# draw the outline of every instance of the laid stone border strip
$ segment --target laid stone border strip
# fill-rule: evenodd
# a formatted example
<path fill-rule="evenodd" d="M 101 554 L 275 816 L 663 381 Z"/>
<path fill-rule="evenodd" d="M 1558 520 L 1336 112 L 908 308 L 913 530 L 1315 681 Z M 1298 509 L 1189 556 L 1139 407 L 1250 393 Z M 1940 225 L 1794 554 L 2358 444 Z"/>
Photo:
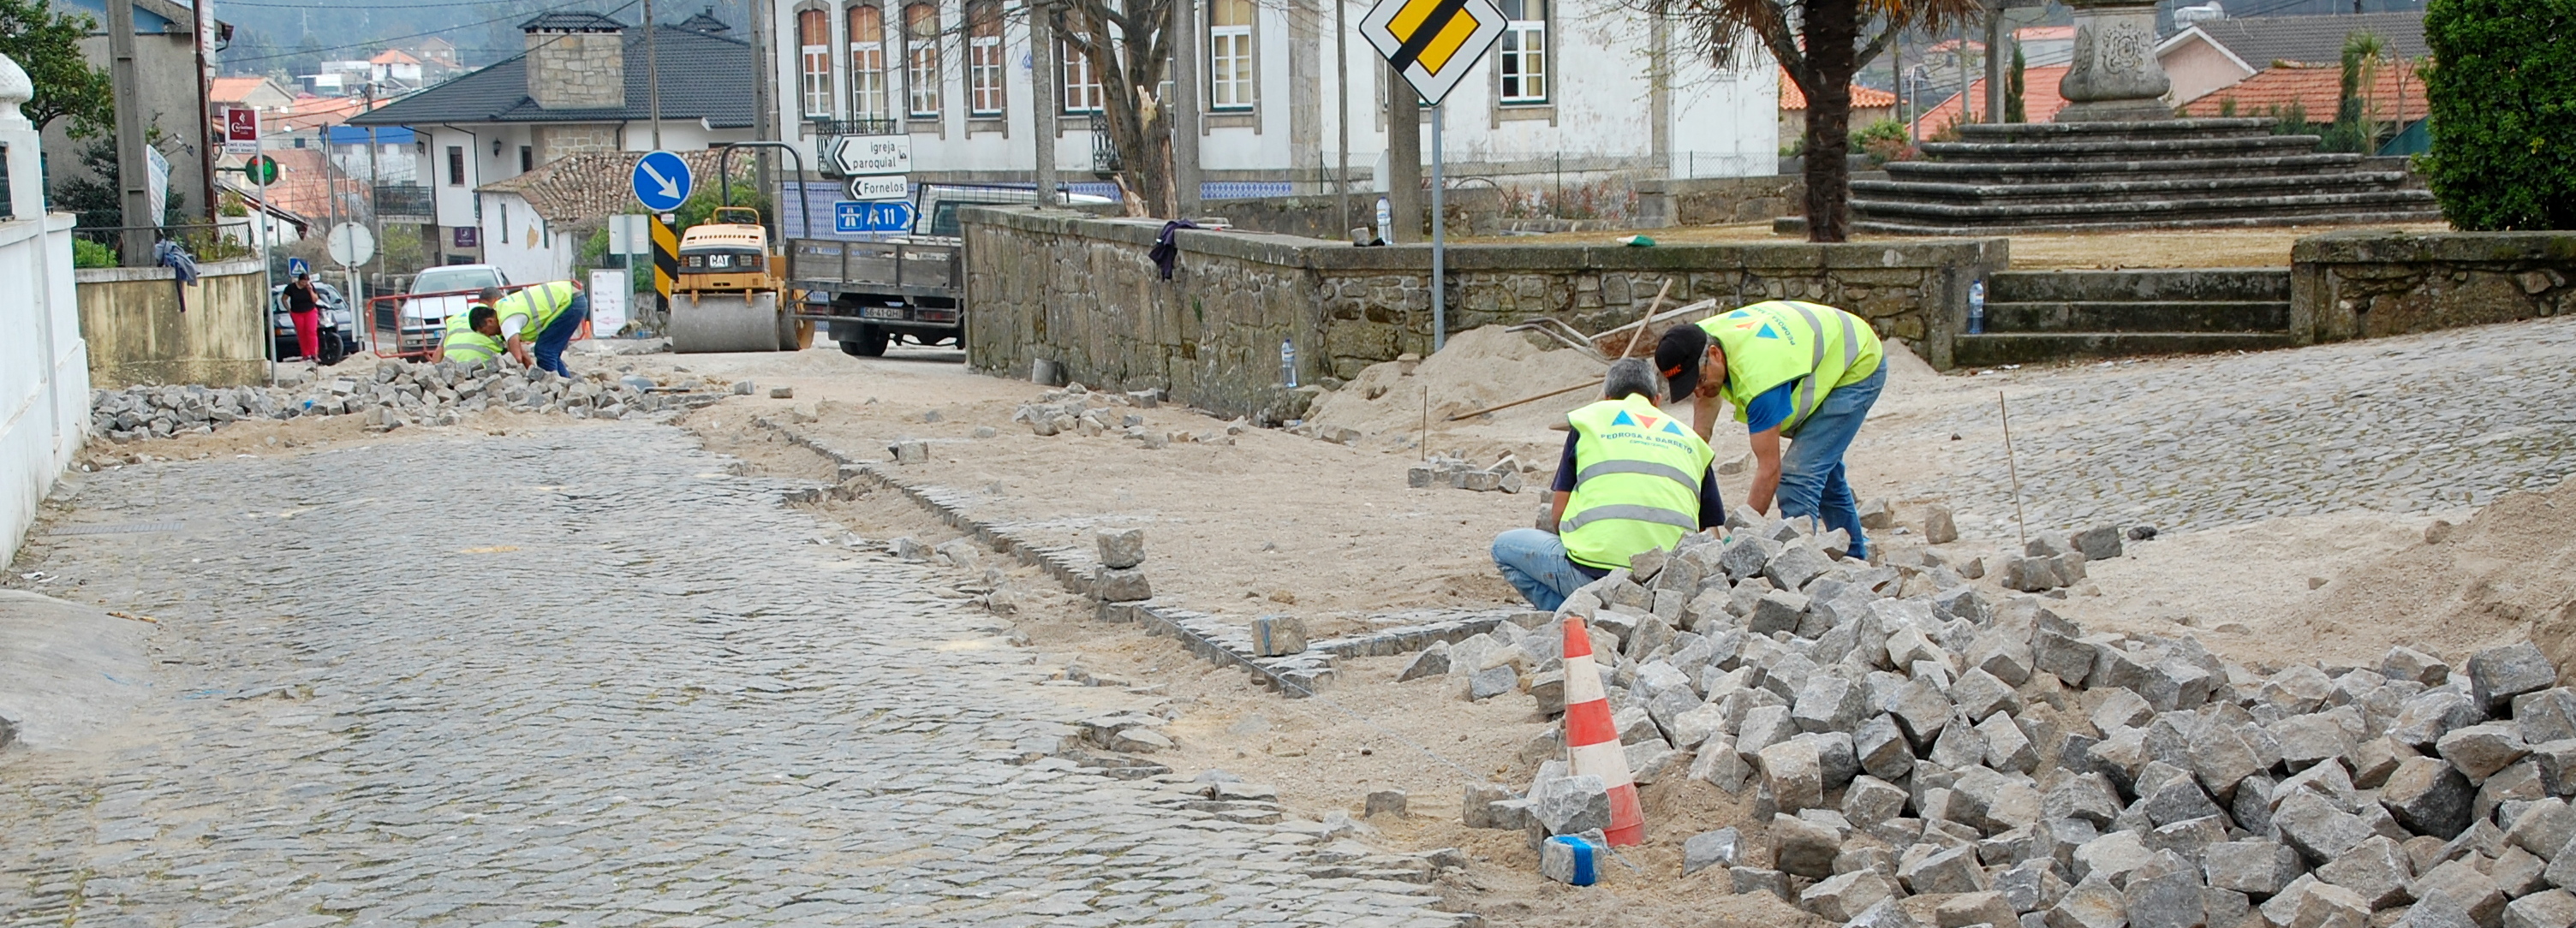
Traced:
<path fill-rule="evenodd" d="M 1150 634 L 1174 636 L 1187 650 L 1223 667 L 1251 667 L 1255 682 L 1295 699 L 1330 688 L 1336 679 L 1334 664 L 1338 658 L 1394 655 L 1418 651 L 1437 643 L 1457 643 L 1511 620 L 1528 628 L 1549 614 L 1504 610 L 1414 610 L 1387 617 L 1420 619 L 1416 623 L 1314 642 L 1298 654 L 1259 657 L 1246 628 L 1159 599 L 1136 602 L 1099 602 L 1095 617 L 1106 622 L 1137 622 Z M 943 486 L 914 484 L 892 476 L 882 461 L 856 457 L 766 417 L 753 417 L 754 424 L 780 434 L 789 442 L 835 462 L 840 480 L 859 479 L 876 488 L 895 490 L 979 543 L 1050 575 L 1070 593 L 1091 597 L 1099 563 L 1092 554 L 1077 547 L 1031 542 L 1004 526 L 964 514 L 972 500 L 967 493 Z M 787 493 L 788 502 L 819 502 L 825 490 L 806 490 Z"/>

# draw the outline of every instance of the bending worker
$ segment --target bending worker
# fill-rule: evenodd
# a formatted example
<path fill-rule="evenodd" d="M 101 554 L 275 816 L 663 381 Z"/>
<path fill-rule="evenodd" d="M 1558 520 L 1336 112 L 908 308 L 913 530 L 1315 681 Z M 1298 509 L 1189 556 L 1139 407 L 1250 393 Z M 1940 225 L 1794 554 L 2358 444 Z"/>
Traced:
<path fill-rule="evenodd" d="M 559 280 L 534 285 L 501 298 L 492 304 L 499 316 L 508 351 L 524 364 L 567 377 L 572 376 L 560 357 L 574 334 L 589 315 L 589 300 L 577 281 Z M 534 357 L 530 357 L 528 346 L 533 341 Z"/>
<path fill-rule="evenodd" d="M 1704 439 L 1712 432 L 1720 398 L 1733 407 L 1735 420 L 1745 423 L 1758 468 L 1745 502 L 1755 513 L 1768 513 L 1776 495 L 1782 517 L 1809 517 L 1848 534 L 1847 556 L 1866 560 L 1867 549 L 1852 489 L 1847 480 L 1844 456 L 1885 382 L 1883 345 L 1866 321 L 1832 306 L 1774 299 L 1668 330 L 1659 340 L 1654 361 L 1677 395 L 1692 394 L 1695 430 Z M 1791 439 L 1785 455 L 1781 439 Z"/>
<path fill-rule="evenodd" d="M 1685 534 L 1724 523 L 1723 507 L 1711 467 L 1713 455 L 1705 441 L 1658 408 L 1662 380 L 1644 359 L 1621 359 L 1609 368 L 1602 400 L 1567 415 L 1571 429 L 1555 475 L 1548 527 L 1515 529 L 1496 537 L 1491 554 L 1504 577 L 1537 609 L 1554 610 L 1576 589 L 1630 563 L 1630 557 L 1651 549 L 1674 547 Z"/>
<path fill-rule="evenodd" d="M 449 316 L 442 344 L 429 359 L 433 362 L 449 361 L 468 366 L 494 363 L 507 350 L 501 339 L 501 329 L 496 310 L 487 305 L 470 305 L 468 312 Z"/>

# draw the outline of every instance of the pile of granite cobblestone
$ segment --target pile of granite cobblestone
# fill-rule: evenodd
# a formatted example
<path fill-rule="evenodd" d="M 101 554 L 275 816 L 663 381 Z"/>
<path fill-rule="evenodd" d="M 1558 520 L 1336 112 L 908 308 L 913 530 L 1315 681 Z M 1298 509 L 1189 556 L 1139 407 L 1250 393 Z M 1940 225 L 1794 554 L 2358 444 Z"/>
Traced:
<path fill-rule="evenodd" d="M 92 433 L 120 444 L 138 440 L 210 433 L 234 422 L 256 419 L 284 420 L 307 416 L 361 415 L 369 427 L 387 431 L 407 425 L 454 425 L 466 414 L 493 408 L 611 419 L 707 405 L 729 394 L 748 395 L 754 385 L 687 378 L 669 386 L 639 375 L 614 376 L 605 371 L 569 378 L 509 363 L 468 365 L 387 360 L 343 372 L 326 369 L 319 378 L 284 385 L 213 388 L 197 385 L 144 385 L 92 392 Z"/>
<path fill-rule="evenodd" d="M 2216 656 L 2191 637 L 2086 632 L 2033 595 L 1989 596 L 1957 564 L 1931 553 L 1879 567 L 1830 555 L 1844 540 L 1781 522 L 1744 525 L 1722 539 L 1699 533 L 1584 587 L 1557 613 L 1585 615 L 1629 766 L 1641 784 L 1686 775 L 1752 800 L 1748 824 L 1687 838 L 1684 874 L 1717 867 L 1723 891 L 1774 894 L 1830 921 L 1886 928 L 1936 921 L 1939 928 L 2240 928 L 2569 928 L 2576 907 L 2576 692 L 2530 641 L 2482 649 L 2457 662 L 2399 645 L 2374 665 L 2249 666 Z M 1562 635 L 1507 623 L 1493 632 L 1421 654 L 1404 677 L 1462 679 L 1469 699 L 1527 692 L 1545 713 L 1563 712 Z M 1465 825 L 1525 830 L 1533 842 L 1606 828 L 1610 812 L 1602 781 L 1547 759 L 1525 792 L 1481 783 L 1467 787 Z M 2115 550 L 2119 534 L 2093 531 L 2006 560 L 2015 582 Z M 1553 731 L 1523 753 L 1531 761 L 1562 755 Z"/>

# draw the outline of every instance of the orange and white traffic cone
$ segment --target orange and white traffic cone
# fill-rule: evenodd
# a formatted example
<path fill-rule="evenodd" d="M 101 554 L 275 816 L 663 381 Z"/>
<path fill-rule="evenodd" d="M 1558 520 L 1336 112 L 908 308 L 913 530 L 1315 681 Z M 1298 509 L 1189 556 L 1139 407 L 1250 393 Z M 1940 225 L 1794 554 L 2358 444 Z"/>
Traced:
<path fill-rule="evenodd" d="M 1569 613 L 1563 622 L 1563 661 L 1565 709 L 1563 738 L 1572 776 L 1599 776 L 1607 787 L 1611 813 L 1610 825 L 1605 831 L 1605 840 L 1614 847 L 1642 843 L 1642 808 L 1594 659 L 1587 626 L 1582 616 Z"/>

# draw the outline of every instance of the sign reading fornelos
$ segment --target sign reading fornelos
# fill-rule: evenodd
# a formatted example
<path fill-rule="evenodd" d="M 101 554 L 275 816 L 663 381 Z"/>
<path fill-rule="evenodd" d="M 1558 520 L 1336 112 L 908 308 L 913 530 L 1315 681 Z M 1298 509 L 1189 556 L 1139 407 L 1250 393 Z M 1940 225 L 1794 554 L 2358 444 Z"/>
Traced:
<path fill-rule="evenodd" d="M 1503 14 L 1491 0 L 1379 0 L 1362 19 L 1360 32 L 1427 102 L 1437 106 L 1499 38 L 1506 24 Z"/>

